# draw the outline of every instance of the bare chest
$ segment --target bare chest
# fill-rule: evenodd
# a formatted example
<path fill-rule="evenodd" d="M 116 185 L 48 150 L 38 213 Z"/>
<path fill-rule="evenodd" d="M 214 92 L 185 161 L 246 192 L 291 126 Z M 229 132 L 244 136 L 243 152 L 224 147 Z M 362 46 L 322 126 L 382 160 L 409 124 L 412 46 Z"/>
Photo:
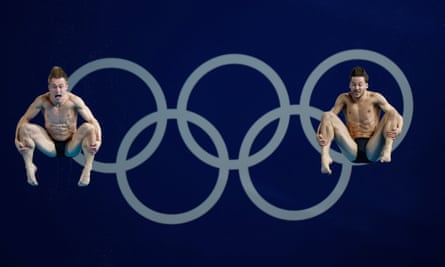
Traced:
<path fill-rule="evenodd" d="M 65 104 L 63 105 L 57 106 L 51 105 L 47 105 L 44 110 L 44 117 L 47 124 L 66 124 L 70 125 L 76 122 L 77 118 L 77 113 L 70 104 Z"/>
<path fill-rule="evenodd" d="M 376 112 L 376 107 L 373 105 L 366 103 L 350 103 L 350 104 L 346 106 L 345 112 L 346 114 L 350 119 L 360 121 L 372 118 L 375 116 Z"/>
<path fill-rule="evenodd" d="M 380 109 L 376 106 L 368 101 L 365 101 L 357 103 L 350 103 L 346 106 L 345 111 L 345 116 L 348 124 L 353 127 L 357 127 L 374 128 L 377 124 L 379 120 Z"/>

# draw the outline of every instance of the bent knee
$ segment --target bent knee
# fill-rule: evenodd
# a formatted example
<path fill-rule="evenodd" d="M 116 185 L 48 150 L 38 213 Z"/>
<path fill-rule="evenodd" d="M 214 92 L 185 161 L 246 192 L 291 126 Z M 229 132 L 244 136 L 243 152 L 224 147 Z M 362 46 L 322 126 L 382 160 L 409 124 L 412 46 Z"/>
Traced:
<path fill-rule="evenodd" d="M 389 111 L 385 113 L 386 121 L 387 123 L 391 123 L 395 121 L 396 116 L 396 112 L 392 110 L 390 111 Z"/>
<path fill-rule="evenodd" d="M 399 120 L 403 119 L 396 110 L 392 109 L 394 110 L 390 110 L 386 112 L 385 111 L 385 115 L 391 120 L 394 120 L 399 119 Z"/>
<path fill-rule="evenodd" d="M 25 123 L 20 127 L 19 132 L 20 137 L 24 138 L 32 136 L 36 131 L 36 125 L 29 123 Z"/>
<path fill-rule="evenodd" d="M 92 134 L 94 133 L 95 129 L 94 125 L 90 123 L 83 123 L 79 129 L 81 132 L 81 133 L 85 135 Z"/>
<path fill-rule="evenodd" d="M 323 112 L 322 115 L 321 120 L 326 121 L 330 121 L 337 116 L 331 111 L 326 111 L 328 112 Z"/>

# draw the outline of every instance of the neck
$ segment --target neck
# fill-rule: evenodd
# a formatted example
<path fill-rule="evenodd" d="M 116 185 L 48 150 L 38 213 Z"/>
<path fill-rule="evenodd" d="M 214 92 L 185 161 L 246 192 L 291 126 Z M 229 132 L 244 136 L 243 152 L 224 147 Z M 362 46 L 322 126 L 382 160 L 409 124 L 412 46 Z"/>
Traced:
<path fill-rule="evenodd" d="M 365 97 L 366 97 L 366 93 L 368 92 L 364 92 L 361 96 L 357 97 L 355 97 L 351 94 L 350 93 L 351 98 L 354 102 L 358 102 Z"/>
<path fill-rule="evenodd" d="M 54 106 L 56 107 L 60 107 L 64 102 L 63 100 L 59 102 L 58 102 L 54 100 L 51 101 Z"/>

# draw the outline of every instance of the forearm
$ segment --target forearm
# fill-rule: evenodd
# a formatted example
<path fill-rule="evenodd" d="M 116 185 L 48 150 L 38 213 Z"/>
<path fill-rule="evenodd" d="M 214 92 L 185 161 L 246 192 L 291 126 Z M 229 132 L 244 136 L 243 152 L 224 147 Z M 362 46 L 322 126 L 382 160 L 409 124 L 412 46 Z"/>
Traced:
<path fill-rule="evenodd" d="M 26 117 L 22 117 L 18 122 L 16 127 L 15 138 L 16 141 L 20 141 L 20 131 L 24 124 L 28 122 L 29 121 L 24 118 Z"/>
<path fill-rule="evenodd" d="M 400 130 L 404 129 L 403 128 L 403 121 L 404 121 L 402 116 L 399 114 L 398 117 L 399 123 L 398 121 Z"/>
<path fill-rule="evenodd" d="M 95 121 L 94 119 L 93 124 L 96 130 L 96 141 L 101 142 L 102 140 L 102 131 L 99 123 L 96 119 Z"/>

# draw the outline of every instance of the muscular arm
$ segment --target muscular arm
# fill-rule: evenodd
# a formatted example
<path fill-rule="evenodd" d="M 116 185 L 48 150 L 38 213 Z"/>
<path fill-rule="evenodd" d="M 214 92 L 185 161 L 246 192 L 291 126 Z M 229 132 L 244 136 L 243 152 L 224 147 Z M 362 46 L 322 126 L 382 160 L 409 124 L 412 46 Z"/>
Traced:
<path fill-rule="evenodd" d="M 393 122 L 393 126 L 389 134 L 391 137 L 392 135 L 394 139 L 397 135 L 399 135 L 402 129 L 403 125 L 403 119 L 402 117 L 397 111 L 385 98 L 385 97 L 378 93 L 375 93 L 375 98 L 376 104 L 383 112 L 388 113 L 393 113 L 394 115 L 395 121 Z"/>
<path fill-rule="evenodd" d="M 17 146 L 21 141 L 20 139 L 19 141 L 19 132 L 25 123 L 27 123 L 38 115 L 42 110 L 43 109 L 44 95 L 40 95 L 42 96 L 38 96 L 28 108 L 27 110 L 18 122 L 16 129 L 15 140 Z"/>
<path fill-rule="evenodd" d="M 96 120 L 91 111 L 80 97 L 74 96 L 72 97 L 75 106 L 78 113 L 86 122 L 90 123 L 95 127 L 96 131 L 96 141 L 100 143 L 101 142 L 102 134 L 101 128 L 99 122 Z"/>
<path fill-rule="evenodd" d="M 345 105 L 345 101 L 344 99 L 345 95 L 343 94 L 342 94 L 337 97 L 337 98 L 334 105 L 329 112 L 331 112 L 337 115 L 342 111 Z M 320 125 L 316 133 L 320 134 Z"/>
<path fill-rule="evenodd" d="M 344 108 L 346 104 L 345 97 L 347 96 L 344 94 L 342 94 L 337 97 L 337 98 L 334 105 L 329 112 L 333 113 L 336 115 L 338 115 Z M 318 128 L 317 133 L 317 140 L 321 146 L 324 146 L 328 144 L 328 140 L 327 140 L 325 135 L 324 137 L 321 133 L 321 128 L 323 123 L 321 122 Z"/>
<path fill-rule="evenodd" d="M 386 113 L 389 112 L 396 111 L 394 107 L 390 104 L 389 103 L 383 95 L 374 92 L 375 102 L 380 109 L 384 112 Z"/>
<path fill-rule="evenodd" d="M 344 109 L 345 105 L 345 97 L 347 97 L 346 94 L 342 94 L 338 96 L 333 107 L 332 107 L 330 111 L 337 115 Z"/>

